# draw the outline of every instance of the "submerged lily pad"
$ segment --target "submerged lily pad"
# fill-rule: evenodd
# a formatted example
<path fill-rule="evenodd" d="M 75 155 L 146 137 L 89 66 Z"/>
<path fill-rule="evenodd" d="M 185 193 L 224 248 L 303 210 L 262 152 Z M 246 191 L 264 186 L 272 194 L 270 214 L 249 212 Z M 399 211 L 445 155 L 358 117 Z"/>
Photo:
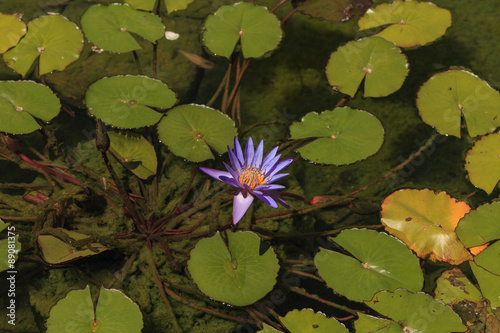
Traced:
<path fill-rule="evenodd" d="M 194 162 L 200 162 L 214 157 L 209 147 L 221 154 L 227 150 L 227 146 L 232 146 L 234 138 L 237 134 L 234 121 L 224 114 L 218 111 L 202 105 L 190 104 L 192 105 L 181 105 L 174 108 L 168 112 L 158 125 L 158 130 L 159 138 L 175 155 L 180 156 Z"/>
<path fill-rule="evenodd" d="M 398 90 L 402 85 L 409 71 L 406 56 L 402 54 L 400 49 L 392 43 L 377 37 L 372 37 L 349 42 L 332 53 L 326 67 L 326 74 L 329 82 L 334 88 L 352 97 L 353 98 L 364 79 L 364 97 L 381 97 L 389 95 Z"/>
<path fill-rule="evenodd" d="M 311 309 L 303 309 L 301 310 L 294 310 L 287 313 L 284 317 L 280 317 L 280 320 L 290 333 L 347 333 L 348 331 L 345 326 L 333 318 L 327 318 L 323 313 L 315 312 Z"/>
<path fill-rule="evenodd" d="M 371 230 L 363 229 L 343 230 L 337 237 L 332 240 L 341 246 L 352 255 L 352 257 L 338 252 L 322 249 L 317 254 L 314 259 L 319 274 L 330 288 L 352 300 L 359 301 L 370 300 L 374 294 L 381 290 L 395 290 L 399 288 L 405 288 L 412 291 L 421 291 L 423 284 L 423 274 L 420 267 L 418 258 L 400 241 L 388 235 Z"/>
<path fill-rule="evenodd" d="M 0 53 L 4 53 L 10 48 L 14 46 L 18 43 L 22 36 L 24 36 L 26 32 L 26 26 L 24 22 L 20 20 L 20 18 L 15 15 L 11 15 L 0 13 Z"/>
<path fill-rule="evenodd" d="M 493 191 L 500 180 L 500 133 L 494 133 L 482 137 L 474 143 L 474 146 L 467 152 L 465 168 L 468 172 L 469 179 L 472 184 L 484 190 L 489 194 Z"/>
<path fill-rule="evenodd" d="M 460 221 L 456 229 L 456 232 L 461 241 L 467 248 L 482 245 L 490 241 L 500 239 L 500 226 L 499 222 L 500 210 L 500 202 L 494 202 L 492 203 L 483 205 L 465 215 Z"/>
<path fill-rule="evenodd" d="M 59 100 L 47 86 L 30 81 L 0 81 L 0 131 L 13 134 L 25 134 L 30 133 L 41 128 L 35 118 L 45 121 L 49 121 L 59 114 L 61 105 Z"/>
<path fill-rule="evenodd" d="M 63 70 L 71 63 L 77 60 L 83 47 L 83 35 L 77 25 L 60 15 L 49 15 L 40 17 L 28 23 L 28 30 L 25 36 L 15 47 L 4 53 L 3 57 L 6 64 L 11 68 L 23 76 L 27 74 L 35 60 L 39 57 L 38 68 L 38 74 L 41 75 L 52 72 L 54 70 Z"/>
<path fill-rule="evenodd" d="M 463 115 L 470 136 L 484 135 L 493 131 L 500 125 L 500 93 L 492 88 L 485 82 L 472 73 L 462 70 L 450 70 L 435 75 L 422 85 L 418 93 L 417 104 L 422 120 L 439 131 L 443 135 L 453 135 L 457 137 L 461 137 L 461 121 Z"/>
<path fill-rule="evenodd" d="M 333 21 L 344 21 L 352 19 L 355 16 L 363 15 L 370 6 L 371 6 L 372 0 L 338 0 L 334 1 L 330 0 L 292 0 L 292 5 L 298 9 L 301 13 L 309 15 L 315 18 L 321 18 Z"/>
<path fill-rule="evenodd" d="M 374 317 L 360 312 L 358 314 L 358 319 L 354 323 L 355 333 L 376 333 L 378 332 L 383 333 L 404 333 L 404 332 L 400 325 L 393 321 L 387 319 Z"/>
<path fill-rule="evenodd" d="M 227 245 L 218 231 L 213 237 L 200 239 L 190 254 L 190 258 L 188 262 L 188 270 L 193 280 L 204 294 L 216 300 L 238 306 L 243 306 L 251 304 L 262 298 L 274 288 L 279 267 L 278 260 L 272 248 L 268 247 L 264 253 L 260 252 L 262 240 L 255 234 L 251 232 L 227 232 Z"/>
<path fill-rule="evenodd" d="M 121 128 L 137 128 L 156 124 L 164 114 L 151 109 L 153 108 L 164 109 L 172 107 L 177 101 L 175 94 L 167 85 L 160 81 L 144 76 L 129 76 L 127 75 L 102 78 L 90 85 L 86 92 L 85 101 L 90 113 L 96 117 L 101 119 L 104 123 Z"/>
<path fill-rule="evenodd" d="M 440 8 L 430 2 L 408 1 L 395 1 L 392 3 L 385 3 L 378 5 L 375 9 L 367 11 L 363 17 L 358 21 L 359 29 L 362 30 L 384 27 L 384 29 L 374 35 L 385 39 L 394 43 L 400 47 L 411 47 L 424 45 L 431 42 L 444 35 L 446 31 L 451 25 L 451 14 L 448 10 Z"/>
<path fill-rule="evenodd" d="M 456 265 L 468 260 L 472 260 L 472 256 L 458 239 L 454 231 L 460 219 L 470 211 L 470 207 L 464 202 L 457 201 L 444 192 L 437 193 L 427 189 L 421 190 L 405 189 L 394 192 L 385 199 L 382 205 L 381 220 L 388 232 L 402 240 L 410 249 L 414 250 L 419 257 L 436 261 L 443 261 Z"/>
<path fill-rule="evenodd" d="M 233 5 L 228 5 L 220 7 L 214 14 L 209 16 L 205 22 L 205 30 L 203 34 L 203 43 L 215 54 L 229 58 L 240 41 L 242 54 L 246 58 L 257 58 L 276 48 L 282 37 L 282 32 L 280 26 L 280 21 L 264 7 L 254 5 L 250 3 L 246 3 L 240 2 Z"/>
<path fill-rule="evenodd" d="M 142 37 L 152 43 L 163 36 L 165 28 L 160 18 L 152 13 L 135 10 L 128 5 L 122 4 L 112 4 L 108 6 L 99 4 L 91 7 L 84 13 L 81 19 L 82 28 L 87 38 L 98 47 L 108 51 L 121 53 L 141 49 L 141 47 L 130 33 L 133 33 Z"/>
<path fill-rule="evenodd" d="M 7 228 L 6 234 L 7 238 L 0 240 L 0 252 L 2 255 L 0 259 L 0 272 L 11 269 L 15 269 L 15 264 L 14 264 L 18 257 L 18 253 L 21 249 L 21 244 L 18 240 L 18 236 L 16 233 L 14 228 L 9 226 L 0 219 L 0 232 L 2 232 Z"/>
<path fill-rule="evenodd" d="M 384 130 L 381 124 L 377 118 L 371 114 L 365 111 L 352 109 L 348 107 L 343 107 L 329 111 L 325 111 L 320 114 L 312 112 L 303 117 L 300 123 L 295 123 L 290 126 L 291 139 L 315 138 L 319 138 L 297 150 L 303 157 L 314 162 L 339 165 L 354 163 L 376 153 L 382 145 L 384 137 Z"/>

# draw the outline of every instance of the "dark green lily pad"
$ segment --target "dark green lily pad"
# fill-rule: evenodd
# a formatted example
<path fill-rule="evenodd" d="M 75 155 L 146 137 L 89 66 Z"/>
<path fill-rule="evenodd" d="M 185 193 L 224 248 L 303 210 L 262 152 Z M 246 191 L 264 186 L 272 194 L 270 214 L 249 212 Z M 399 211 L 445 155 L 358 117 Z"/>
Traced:
<path fill-rule="evenodd" d="M 164 36 L 164 32 L 165 28 L 160 18 L 152 13 L 135 10 L 128 5 L 120 4 L 112 4 L 108 6 L 99 4 L 91 7 L 84 13 L 81 19 L 82 27 L 86 37 L 94 44 L 98 47 L 108 51 L 121 53 L 141 49 L 141 47 L 130 33 L 136 34 L 153 43 L 158 39 Z"/>
<path fill-rule="evenodd" d="M 325 111 L 320 114 L 312 112 L 303 117 L 300 123 L 295 123 L 290 126 L 291 139 L 315 138 L 319 138 L 297 150 L 303 157 L 314 162 L 339 165 L 354 163 L 376 153 L 382 145 L 384 137 L 384 130 L 381 124 L 377 118 L 371 114 L 365 111 L 357 110 L 347 107 L 343 107 L 329 111 Z"/>
<path fill-rule="evenodd" d="M 14 46 L 18 43 L 22 36 L 24 36 L 26 32 L 26 26 L 24 22 L 20 20 L 20 18 L 15 15 L 11 15 L 0 13 L 0 53 L 4 53 L 10 48 Z"/>
<path fill-rule="evenodd" d="M 355 332 L 358 333 L 404 333 L 404 332 L 400 325 L 393 321 L 386 319 L 374 317 L 360 312 L 358 314 L 358 319 L 354 323 Z"/>
<path fill-rule="evenodd" d="M 474 258 L 474 262 L 479 266 L 485 269 L 489 272 L 496 275 L 500 275 L 500 243 L 498 241 L 490 245 L 480 253 Z M 498 226 L 498 220 L 497 223 Z"/>
<path fill-rule="evenodd" d="M 374 294 L 381 290 L 395 290 L 399 288 L 406 288 L 412 291 L 421 291 L 423 284 L 423 275 L 419 265 L 419 259 L 399 240 L 386 234 L 366 229 L 353 229 L 343 231 L 336 237 L 332 239 L 350 253 L 353 257 L 337 252 L 321 249 L 313 259 L 319 274 L 330 288 L 352 300 L 359 301 L 370 300 Z"/>
<path fill-rule="evenodd" d="M 21 249 L 21 244 L 18 240 L 18 236 L 15 231 L 15 228 L 11 227 L 4 223 L 0 218 L 0 232 L 2 232 L 7 228 L 6 234 L 7 238 L 0 240 L 0 252 L 2 255 L 0 258 L 0 272 L 11 269 L 15 269 L 15 262 L 18 257 L 18 253 Z"/>
<path fill-rule="evenodd" d="M 30 81 L 0 81 L 0 119 L 2 119 L 0 123 L 0 131 L 13 134 L 27 134 L 42 128 L 34 118 L 37 118 L 48 122 L 58 115 L 61 105 L 59 100 L 47 86 Z"/>
<path fill-rule="evenodd" d="M 50 15 L 40 17 L 28 23 L 28 30 L 25 36 L 15 47 L 4 53 L 3 57 L 6 64 L 18 73 L 24 76 L 28 73 L 34 61 L 39 58 L 38 65 L 38 74 L 41 75 L 57 70 L 62 71 L 71 63 L 77 60 L 83 47 L 83 35 L 77 25 L 60 15 Z"/>
<path fill-rule="evenodd" d="M 500 275 L 494 274 L 479 266 L 475 263 L 471 261 L 470 265 L 477 281 L 480 289 L 483 296 L 489 300 L 492 308 L 496 308 L 500 307 Z"/>
<path fill-rule="evenodd" d="M 500 239 L 500 226 L 498 222 L 500 214 L 500 202 L 494 202 L 492 203 L 483 205 L 467 214 L 460 220 L 456 230 L 456 232 L 461 241 L 467 248 L 482 245 L 493 240 Z"/>
<path fill-rule="evenodd" d="M 249 232 L 227 232 L 227 247 L 218 231 L 213 237 L 200 239 L 190 254 L 190 258 L 188 262 L 188 270 L 193 280 L 204 294 L 216 300 L 238 306 L 243 306 L 251 304 L 262 298 L 274 288 L 279 267 L 278 260 L 272 248 L 268 248 L 266 252 L 260 254 L 261 240 L 256 234 Z"/>
<path fill-rule="evenodd" d="M 86 93 L 85 101 L 90 113 L 96 117 L 101 119 L 104 123 L 121 128 L 137 128 L 156 124 L 164 114 L 151 109 L 153 108 L 164 109 L 172 107 L 177 101 L 175 94 L 167 85 L 160 81 L 144 76 L 130 76 L 117 76 L 104 78 L 97 81 L 90 85 Z"/>
<path fill-rule="evenodd" d="M 429 2 L 407 1 L 395 1 L 392 3 L 385 3 L 378 5 L 375 9 L 367 11 L 363 17 L 358 21 L 359 29 L 362 30 L 384 27 L 384 29 L 374 35 L 385 39 L 392 42 L 400 47 L 411 47 L 424 45 L 431 42 L 444 35 L 446 31 L 451 25 L 451 14 L 448 10 L 440 8 Z"/>
<path fill-rule="evenodd" d="M 347 333 L 348 331 L 345 326 L 333 318 L 327 318 L 324 314 L 315 312 L 311 309 L 304 309 L 302 310 L 294 310 L 287 313 L 284 317 L 280 317 L 280 320 L 290 333 Z"/>
<path fill-rule="evenodd" d="M 471 183 L 487 192 L 489 194 L 494 190 L 500 180 L 500 133 L 494 133 L 482 137 L 474 143 L 474 146 L 467 152 L 465 168 L 468 172 L 468 176 Z"/>
<path fill-rule="evenodd" d="M 292 5 L 298 9 L 301 13 L 309 15 L 315 18 L 321 18 L 332 21 L 346 21 L 351 19 L 355 16 L 363 15 L 366 11 L 371 6 L 372 0 L 338 0 L 334 1 L 330 0 L 311 0 L 307 1 L 303 0 L 292 0 Z"/>
<path fill-rule="evenodd" d="M 203 43 L 215 54 L 229 58 L 233 52 L 239 41 L 242 53 L 245 58 L 257 58 L 276 48 L 282 37 L 282 32 L 280 26 L 280 21 L 264 7 L 254 5 L 250 3 L 246 3 L 241 2 L 233 5 L 228 5 L 220 7 L 214 14 L 209 16 L 205 22 L 205 30 L 203 34 Z"/>
<path fill-rule="evenodd" d="M 364 79 L 364 97 L 381 97 L 389 95 L 398 90 L 402 85 L 409 71 L 406 56 L 402 54 L 400 49 L 392 43 L 377 37 L 372 37 L 349 42 L 332 53 L 326 68 L 326 74 L 329 82 L 335 89 L 352 97 L 355 95 Z"/>
<path fill-rule="evenodd" d="M 500 94 L 485 82 L 472 73 L 462 70 L 450 70 L 435 75 L 422 85 L 418 93 L 417 104 L 422 120 L 431 126 L 435 127 L 441 134 L 460 137 L 462 116 L 463 116 L 470 136 L 484 135 L 493 131 L 500 125 Z"/>
<path fill-rule="evenodd" d="M 170 110 L 165 117 L 163 117 L 158 125 L 158 130 L 159 138 L 175 155 L 180 156 L 194 162 L 200 162 L 214 157 L 209 147 L 221 154 L 227 151 L 227 145 L 232 147 L 234 138 L 237 134 L 234 121 L 224 114 L 218 111 L 202 105 L 190 104 L 192 105 L 180 105 Z"/>

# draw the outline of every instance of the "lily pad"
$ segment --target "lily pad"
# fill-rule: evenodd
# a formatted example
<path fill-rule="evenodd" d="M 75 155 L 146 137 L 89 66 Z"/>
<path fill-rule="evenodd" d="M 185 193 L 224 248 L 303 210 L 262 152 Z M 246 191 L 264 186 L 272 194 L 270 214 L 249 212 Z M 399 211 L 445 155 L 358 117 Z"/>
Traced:
<path fill-rule="evenodd" d="M 239 41 L 242 53 L 245 58 L 257 58 L 276 48 L 282 37 L 282 32 L 280 26 L 280 22 L 274 14 L 269 13 L 265 7 L 257 6 L 250 3 L 246 3 L 241 2 L 233 5 L 228 5 L 220 7 L 216 12 L 208 17 L 205 22 L 205 30 L 203 34 L 203 43 L 215 54 L 229 58 L 233 52 Z"/>
<path fill-rule="evenodd" d="M 454 269 L 445 271 L 436 281 L 435 298 L 437 300 L 444 304 L 451 305 L 455 305 L 465 300 L 466 301 L 482 304 L 482 296 L 480 292 L 469 280 L 460 269 L 454 267 Z"/>
<path fill-rule="evenodd" d="M 400 325 L 393 321 L 386 319 L 374 317 L 360 312 L 358 314 L 358 319 L 354 323 L 355 332 L 360 333 L 404 333 L 404 332 Z"/>
<path fill-rule="evenodd" d="M 465 215 L 460 221 L 456 229 L 456 232 L 461 241 L 467 248 L 482 245 L 493 240 L 500 239 L 500 226 L 498 222 L 500 214 L 500 202 L 494 202 L 492 203 L 483 205 Z"/>
<path fill-rule="evenodd" d="M 168 13 L 171 13 L 175 11 L 186 9 L 188 5 L 194 1 L 195 0 L 163 0 L 165 1 L 165 5 Z"/>
<path fill-rule="evenodd" d="M 400 47 L 411 47 L 424 45 L 433 41 L 444 35 L 446 31 L 451 25 L 452 18 L 451 14 L 448 10 L 440 8 L 430 2 L 408 1 L 395 1 L 392 3 L 386 3 L 378 5 L 375 9 L 367 11 L 363 17 L 358 21 L 359 29 L 363 30 L 383 27 L 384 29 L 374 35 L 385 39 L 395 44 Z"/>
<path fill-rule="evenodd" d="M 292 0 L 292 5 L 298 9 L 301 13 L 309 15 L 315 18 L 321 18 L 332 21 L 346 21 L 358 16 L 363 15 L 366 11 L 371 6 L 372 0 L 338 0 L 334 1 L 328 0 L 311 0 L 307 1 L 303 0 Z"/>
<path fill-rule="evenodd" d="M 365 303 L 373 309 L 403 326 L 405 332 L 434 333 L 465 332 L 467 328 L 463 325 L 460 317 L 453 311 L 451 307 L 444 305 L 434 299 L 429 295 L 422 293 L 412 293 L 403 289 L 399 289 L 394 292 L 382 291 L 376 294 L 371 301 Z"/>
<path fill-rule="evenodd" d="M 232 146 L 234 138 L 237 134 L 234 121 L 224 114 L 218 111 L 202 105 L 189 104 L 177 106 L 168 112 L 158 125 L 158 130 L 159 138 L 175 155 L 180 156 L 194 162 L 200 162 L 205 160 L 214 158 L 210 148 L 212 148 L 220 154 L 224 153 L 227 149 L 227 146 Z"/>
<path fill-rule="evenodd" d="M 409 71 L 406 56 L 402 54 L 400 49 L 392 43 L 377 37 L 372 37 L 349 42 L 332 53 L 326 67 L 326 75 L 330 84 L 337 90 L 352 97 L 353 98 L 364 79 L 364 97 L 381 97 L 389 95 L 398 90 L 402 85 Z"/>
<path fill-rule="evenodd" d="M 118 158 L 123 165 L 141 179 L 146 179 L 156 174 L 157 168 L 157 160 L 155 150 L 152 144 L 143 137 L 139 135 L 135 135 L 131 133 L 126 135 L 115 132 L 108 133 L 110 141 L 110 149 L 114 156 Z"/>
<path fill-rule="evenodd" d="M 26 26 L 24 22 L 20 20 L 20 18 L 15 15 L 11 15 L 0 13 L 0 53 L 4 53 L 10 48 L 14 46 L 18 43 L 22 36 L 24 36 L 26 32 Z"/>
<path fill-rule="evenodd" d="M 7 238 L 0 240 L 0 252 L 2 255 L 0 259 L 0 272 L 11 269 L 15 269 L 15 262 L 18 257 L 18 253 L 21 249 L 21 244 L 18 240 L 18 235 L 16 235 L 15 228 L 6 224 L 0 219 L 0 232 L 3 232 L 7 228 L 8 228 L 6 232 Z"/>
<path fill-rule="evenodd" d="M 500 276 L 492 273 L 479 266 L 475 263 L 471 261 L 470 265 L 477 281 L 480 289 L 483 296 L 489 300 L 492 308 L 496 308 L 500 307 Z"/>
<path fill-rule="evenodd" d="M 477 265 L 485 269 L 489 272 L 496 275 L 500 275 L 500 242 L 498 241 L 490 245 L 484 250 L 476 256 L 475 255 L 474 261 Z M 498 225 L 498 220 L 497 223 Z"/>
<path fill-rule="evenodd" d="M 61 107 L 60 101 L 47 86 L 30 81 L 0 81 L 0 117 L 2 120 L 0 123 L 0 131 L 13 134 L 28 134 L 41 128 L 35 118 L 48 122 L 58 115 Z"/>
<path fill-rule="evenodd" d="M 204 294 L 216 300 L 238 306 L 243 306 L 251 304 L 262 298 L 274 288 L 279 267 L 278 260 L 272 248 L 268 247 L 264 253 L 260 253 L 261 244 L 262 240 L 255 234 L 251 232 L 227 232 L 227 245 L 218 231 L 213 237 L 200 239 L 190 254 L 190 258 L 188 262 L 188 270 L 193 280 Z"/>
<path fill-rule="evenodd" d="M 290 126 L 291 139 L 319 138 L 297 150 L 303 157 L 314 162 L 339 165 L 350 164 L 366 158 L 376 153 L 382 145 L 384 137 L 384 130 L 379 120 L 371 114 L 365 111 L 343 107 L 329 111 L 325 111 L 320 114 L 312 112 L 303 117 L 300 123 L 295 123 Z"/>
<path fill-rule="evenodd" d="M 112 4 L 108 6 L 99 4 L 91 7 L 84 13 L 81 19 L 82 27 L 86 37 L 94 44 L 98 47 L 108 51 L 120 53 L 141 49 L 141 47 L 131 34 L 132 33 L 136 34 L 153 43 L 164 35 L 165 28 L 160 18 L 152 13 L 135 10 L 128 5 L 122 4 Z"/>
<path fill-rule="evenodd" d="M 150 12 L 154 10 L 155 4 L 156 4 L 158 0 L 125 0 L 124 2 L 128 4 L 133 8 L 139 10 L 150 11 Z"/>
<path fill-rule="evenodd" d="M 435 75 L 422 85 L 417 95 L 417 105 L 422 120 L 439 131 L 443 135 L 453 135 L 457 137 L 461 137 L 461 121 L 463 115 L 470 136 L 484 135 L 493 131 L 500 125 L 500 93 L 492 88 L 485 82 L 472 73 L 462 70 L 450 70 Z"/>
<path fill-rule="evenodd" d="M 457 201 L 444 192 L 437 193 L 427 189 L 422 190 L 404 189 L 393 193 L 385 199 L 382 205 L 381 220 L 388 232 L 400 239 L 421 258 L 437 261 L 443 261 L 456 265 L 468 260 L 472 260 L 472 256 L 458 239 L 454 231 L 460 219 L 470 211 L 470 207 L 464 202 Z"/>
<path fill-rule="evenodd" d="M 269 325 L 265 323 L 263 323 L 263 329 L 256 332 L 261 333 L 280 333 L 283 331 L 280 331 Z"/>
<path fill-rule="evenodd" d="M 465 168 L 468 172 L 469 179 L 472 184 L 484 190 L 489 194 L 494 190 L 500 180 L 500 133 L 494 133 L 482 137 L 474 143 L 474 146 L 467 152 Z"/>
<path fill-rule="evenodd" d="M 284 317 L 280 317 L 280 320 L 290 333 L 347 333 L 348 331 L 345 326 L 333 318 L 327 318 L 324 314 L 319 312 L 317 313 L 310 309 L 305 309 L 301 310 L 294 310 L 287 313 Z"/>
<path fill-rule="evenodd" d="M 399 288 L 406 288 L 412 291 L 421 291 L 423 284 L 423 274 L 420 267 L 418 258 L 399 240 L 388 235 L 371 230 L 363 229 L 352 229 L 343 231 L 332 240 L 341 246 L 352 255 L 352 257 L 338 252 L 322 249 L 317 254 L 314 259 L 319 274 L 330 288 L 352 300 L 359 301 L 370 300 L 374 294 L 381 290 L 395 290 Z"/>
<path fill-rule="evenodd" d="M 156 124 L 164 114 L 151 109 L 153 108 L 164 109 L 172 107 L 177 101 L 175 94 L 167 85 L 160 81 L 144 76 L 130 76 L 116 76 L 103 78 L 90 85 L 86 93 L 85 101 L 90 113 L 96 117 L 101 119 L 104 123 L 114 126 L 124 128 L 137 128 Z"/>

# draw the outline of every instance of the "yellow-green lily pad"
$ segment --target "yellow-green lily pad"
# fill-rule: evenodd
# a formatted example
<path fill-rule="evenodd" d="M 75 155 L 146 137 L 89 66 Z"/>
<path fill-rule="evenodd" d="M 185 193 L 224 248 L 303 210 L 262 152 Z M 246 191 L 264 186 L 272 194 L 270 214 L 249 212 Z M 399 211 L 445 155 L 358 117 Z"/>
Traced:
<path fill-rule="evenodd" d="M 327 318 L 323 313 L 315 312 L 311 309 L 304 309 L 300 310 L 293 310 L 287 313 L 284 317 L 280 317 L 280 320 L 290 333 L 347 333 L 348 331 L 344 325 L 339 322 L 334 318 Z"/>
<path fill-rule="evenodd" d="M 500 307 L 500 275 L 496 275 L 481 267 L 474 262 L 471 262 L 470 265 L 477 281 L 480 289 L 483 296 L 489 300 L 492 308 L 496 308 Z"/>
<path fill-rule="evenodd" d="M 355 332 L 358 333 L 404 333 L 404 332 L 400 325 L 393 321 L 387 319 L 374 317 L 360 312 L 358 314 L 358 319 L 354 323 Z"/>
<path fill-rule="evenodd" d="M 24 36 L 26 32 L 26 25 L 19 17 L 15 15 L 11 15 L 0 13 L 0 53 L 3 53 L 18 43 L 22 36 Z"/>
<path fill-rule="evenodd" d="M 482 137 L 474 143 L 474 146 L 467 152 L 465 168 L 468 172 L 468 176 L 471 183 L 487 192 L 489 194 L 494 190 L 500 180 L 500 133 L 494 133 Z"/>
<path fill-rule="evenodd" d="M 500 225 L 499 221 L 500 211 L 500 202 L 493 202 L 490 204 L 485 204 L 471 211 L 460 220 L 456 230 L 456 232 L 462 243 L 468 248 L 478 246 L 494 240 L 500 239 Z"/>

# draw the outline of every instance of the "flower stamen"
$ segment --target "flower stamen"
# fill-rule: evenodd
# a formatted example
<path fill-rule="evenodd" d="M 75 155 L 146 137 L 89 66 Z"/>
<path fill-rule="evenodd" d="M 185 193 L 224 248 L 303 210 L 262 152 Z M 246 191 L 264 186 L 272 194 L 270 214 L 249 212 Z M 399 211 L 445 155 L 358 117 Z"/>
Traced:
<path fill-rule="evenodd" d="M 245 184 L 251 188 L 252 189 L 253 189 L 258 186 L 262 185 L 266 183 L 265 175 L 263 173 L 259 168 L 251 166 L 250 166 L 245 169 L 241 170 L 239 175 L 239 179 L 238 179 L 241 184 Z"/>

